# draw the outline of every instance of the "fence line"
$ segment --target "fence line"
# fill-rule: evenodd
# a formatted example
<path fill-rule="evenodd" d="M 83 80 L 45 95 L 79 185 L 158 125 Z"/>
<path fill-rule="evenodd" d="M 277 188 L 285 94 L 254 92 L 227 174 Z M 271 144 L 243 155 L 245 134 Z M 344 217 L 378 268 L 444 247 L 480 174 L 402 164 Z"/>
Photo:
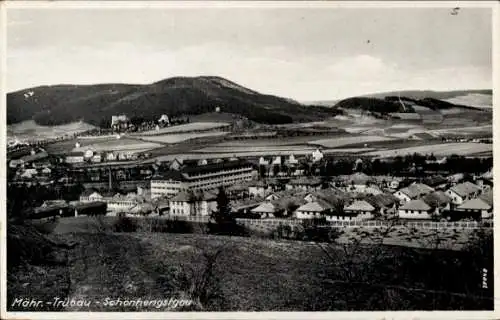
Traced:
<path fill-rule="evenodd" d="M 370 228 L 375 228 L 395 226 L 401 226 L 413 228 L 428 229 L 469 229 L 492 228 L 491 224 L 487 225 L 474 221 L 437 222 L 435 221 L 391 221 L 369 220 L 362 221 L 330 221 L 325 224 L 324 227 L 338 228 L 353 228 L 357 227 Z M 278 218 L 262 219 L 236 218 L 237 224 L 248 225 L 273 226 L 286 225 L 301 225 L 305 219 L 286 219 Z M 191 222 L 207 223 L 209 220 L 209 216 L 185 216 L 166 215 L 162 216 L 156 216 L 158 219 L 179 220 Z"/>
<path fill-rule="evenodd" d="M 370 228 L 374 228 L 394 226 L 401 226 L 425 229 L 450 229 L 457 228 L 468 229 L 489 228 L 493 227 L 490 225 L 484 225 L 475 221 L 438 222 L 432 221 L 424 221 L 420 222 L 416 221 L 398 221 L 394 222 L 386 221 L 376 221 L 373 220 L 369 221 L 331 221 L 326 223 L 324 227 L 341 228 L 357 227 Z M 294 225 L 302 224 L 304 220 L 298 219 L 259 219 L 237 218 L 237 222 L 241 224 L 277 226 L 281 224 Z"/>

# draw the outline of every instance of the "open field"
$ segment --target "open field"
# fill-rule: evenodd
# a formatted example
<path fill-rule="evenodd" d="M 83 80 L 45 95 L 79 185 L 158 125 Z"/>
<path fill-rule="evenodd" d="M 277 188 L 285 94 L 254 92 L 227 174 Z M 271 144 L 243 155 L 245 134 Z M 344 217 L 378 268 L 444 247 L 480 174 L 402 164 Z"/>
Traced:
<path fill-rule="evenodd" d="M 196 150 L 196 152 L 209 153 L 245 153 L 250 151 L 258 153 L 259 152 L 280 152 L 284 151 L 291 152 L 297 152 L 310 150 L 308 151 L 312 152 L 317 148 L 313 146 L 301 145 L 286 145 L 284 146 L 246 146 L 248 147 L 243 146 L 235 147 L 237 146 L 228 147 L 224 147 L 214 146 Z"/>
<path fill-rule="evenodd" d="M 81 147 L 89 146 L 94 144 L 107 143 L 115 142 L 117 140 L 116 137 L 108 137 L 104 138 L 100 137 L 91 138 L 81 139 L 76 138 L 71 140 L 62 141 L 49 144 L 45 146 L 45 150 L 49 153 L 54 154 L 65 154 L 73 151 L 77 142 L 79 142 Z"/>
<path fill-rule="evenodd" d="M 372 142 L 381 141 L 392 140 L 388 137 L 379 136 L 361 135 L 359 136 L 343 137 L 328 139 L 323 139 L 311 141 L 310 144 L 322 145 L 327 148 L 335 148 L 340 147 L 346 145 L 350 145 L 358 143 L 368 143 Z"/>
<path fill-rule="evenodd" d="M 9 139 L 14 137 L 24 141 L 24 139 L 31 140 L 36 140 L 49 139 L 67 135 L 72 135 L 74 134 L 96 128 L 89 124 L 82 122 L 77 122 L 64 125 L 54 126 L 41 126 L 37 124 L 32 120 L 29 120 L 14 124 L 7 127 L 7 135 Z"/>
<path fill-rule="evenodd" d="M 470 93 L 465 95 L 443 100 L 451 103 L 470 106 L 481 109 L 491 109 L 493 104 L 493 99 L 492 95 L 487 94 L 475 93 Z"/>
<path fill-rule="evenodd" d="M 437 156 L 448 156 L 453 154 L 462 155 L 470 155 L 488 152 L 492 152 L 492 144 L 470 143 L 442 143 L 440 144 L 434 144 L 405 148 L 386 150 L 379 150 L 366 153 L 365 155 L 372 156 L 389 157 L 402 156 L 415 153 L 426 154 L 430 154 L 432 153 Z"/>
<path fill-rule="evenodd" d="M 451 250 L 462 250 L 469 242 L 474 235 L 474 229 L 445 229 L 439 230 L 410 228 L 403 226 L 397 226 L 391 230 L 383 240 L 379 235 L 383 228 L 379 229 L 375 228 L 357 228 L 343 229 L 344 231 L 338 242 L 345 243 L 353 240 L 350 239 L 365 239 L 366 243 L 382 241 L 387 245 L 393 245 L 409 247 L 433 249 L 437 248 Z"/>
<path fill-rule="evenodd" d="M 140 136 L 141 140 L 147 141 L 163 143 L 177 143 L 193 139 L 207 137 L 213 137 L 222 136 L 228 134 L 228 132 L 206 132 L 204 133 L 187 133 L 169 134 L 150 136 Z"/>
<path fill-rule="evenodd" d="M 96 143 L 90 144 L 86 143 L 82 144 L 79 148 L 74 148 L 73 151 L 84 151 L 89 149 L 93 150 L 97 152 L 106 151 L 115 151 L 138 150 L 148 150 L 156 148 L 161 147 L 161 144 L 151 142 L 141 141 L 136 139 L 124 138 L 105 141 L 100 141 Z"/>
<path fill-rule="evenodd" d="M 95 217 L 61 218 L 62 228 L 57 228 L 52 238 L 77 245 L 66 250 L 70 263 L 66 268 L 67 278 L 71 279 L 68 298 L 85 298 L 92 301 L 103 301 L 105 297 L 118 298 L 162 299 L 166 297 L 189 298 L 188 288 L 192 274 L 200 274 L 205 266 L 203 254 L 222 250 L 216 261 L 210 288 L 216 295 L 194 310 L 217 311 L 288 311 L 353 310 L 475 310 L 492 308 L 490 293 L 480 295 L 473 288 L 477 287 L 476 273 L 484 266 L 485 261 L 475 261 L 468 252 L 444 250 L 427 250 L 394 246 L 366 244 L 358 247 L 297 241 L 277 240 L 195 234 L 144 233 L 142 232 L 116 233 L 93 227 L 102 224 Z M 166 308 L 123 306 L 108 307 L 94 303 L 89 307 L 67 307 L 65 311 L 161 311 L 172 310 Z M 29 284 L 31 295 L 41 297 L 59 292 L 56 287 L 49 293 L 40 286 L 40 279 L 34 277 Z M 10 292 L 18 293 L 24 285 L 21 271 L 9 283 Z M 361 231 L 351 230 L 351 234 L 366 237 Z M 433 272 L 421 272 L 422 268 L 431 268 Z M 349 277 L 345 276 L 345 267 L 351 272 Z"/>
<path fill-rule="evenodd" d="M 193 131 L 208 130 L 225 127 L 230 125 L 230 123 L 222 122 L 194 122 L 186 124 L 177 125 L 159 129 L 160 130 L 154 130 L 143 132 L 137 135 L 145 136 L 154 135 L 164 134 L 181 133 L 185 133 Z"/>

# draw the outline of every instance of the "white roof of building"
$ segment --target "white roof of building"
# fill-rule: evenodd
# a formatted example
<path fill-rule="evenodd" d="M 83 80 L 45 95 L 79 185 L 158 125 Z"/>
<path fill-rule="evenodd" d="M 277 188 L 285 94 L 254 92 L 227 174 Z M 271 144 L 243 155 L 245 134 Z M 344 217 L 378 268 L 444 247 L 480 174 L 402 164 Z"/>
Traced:
<path fill-rule="evenodd" d="M 274 213 L 276 210 L 275 206 L 272 203 L 266 202 L 259 205 L 259 206 L 251 210 L 253 212 L 261 212 L 270 213 Z"/>
<path fill-rule="evenodd" d="M 317 202 L 310 202 L 308 203 L 303 205 L 296 210 L 296 211 L 309 212 L 322 212 L 326 209 Z"/>
<path fill-rule="evenodd" d="M 458 209 L 469 210 L 487 210 L 491 209 L 491 205 L 487 203 L 487 202 L 480 198 L 476 198 L 474 199 L 468 200 L 458 207 Z"/>
<path fill-rule="evenodd" d="M 466 196 L 472 194 L 481 190 L 480 187 L 470 182 L 466 181 L 466 182 L 453 186 L 450 190 L 461 196 Z"/>
<path fill-rule="evenodd" d="M 418 199 L 416 200 L 412 200 L 406 203 L 402 206 L 401 205 L 400 209 L 405 210 L 426 211 L 427 211 L 431 209 L 431 207 L 422 200 Z"/>
<path fill-rule="evenodd" d="M 359 200 L 352 203 L 352 204 L 344 208 L 346 209 L 343 210 L 354 211 L 372 211 L 376 209 L 372 206 L 372 205 L 367 202 L 363 200 Z"/>
<path fill-rule="evenodd" d="M 432 192 L 434 191 L 434 189 L 424 184 L 420 183 L 414 183 L 416 184 L 412 184 L 409 186 L 398 191 L 405 194 L 411 198 L 415 198 Z"/>

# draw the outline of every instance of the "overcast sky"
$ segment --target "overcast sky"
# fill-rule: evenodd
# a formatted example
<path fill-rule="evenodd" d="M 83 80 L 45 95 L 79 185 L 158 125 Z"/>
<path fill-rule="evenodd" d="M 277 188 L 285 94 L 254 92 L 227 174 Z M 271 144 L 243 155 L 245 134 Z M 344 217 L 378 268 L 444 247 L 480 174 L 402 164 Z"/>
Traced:
<path fill-rule="evenodd" d="M 273 9 L 264 8 L 144 9 L 9 9 L 7 13 L 7 89 L 11 91 L 40 85 L 108 83 L 149 83 L 173 76 L 218 75 L 260 92 L 288 97 L 302 101 L 334 99 L 367 93 L 407 89 L 449 90 L 456 89 L 492 88 L 491 42 L 492 36 L 491 9 L 462 8 L 457 15 L 451 15 L 449 8 L 394 9 L 303 8 Z"/>

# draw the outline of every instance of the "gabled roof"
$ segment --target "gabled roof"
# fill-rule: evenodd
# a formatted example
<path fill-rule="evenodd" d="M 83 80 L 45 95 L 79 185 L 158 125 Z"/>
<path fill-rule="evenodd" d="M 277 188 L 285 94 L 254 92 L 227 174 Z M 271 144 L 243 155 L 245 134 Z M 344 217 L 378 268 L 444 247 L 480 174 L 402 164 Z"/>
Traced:
<path fill-rule="evenodd" d="M 249 161 L 237 159 L 232 161 L 226 161 L 218 163 L 213 163 L 201 166 L 197 166 L 185 167 L 181 169 L 181 172 L 186 174 L 189 176 L 199 174 L 206 174 L 223 170 L 227 170 L 250 166 Z"/>
<path fill-rule="evenodd" d="M 482 178 L 489 179 L 493 179 L 493 175 L 492 170 L 490 170 L 486 172 L 481 175 Z"/>
<path fill-rule="evenodd" d="M 217 199 L 217 195 L 215 193 L 206 191 L 202 191 L 204 192 L 197 192 L 195 195 L 195 196 L 198 200 L 207 201 L 212 201 Z"/>
<path fill-rule="evenodd" d="M 424 179 L 424 183 L 432 187 L 432 186 L 436 186 L 447 183 L 448 181 L 447 179 L 442 176 L 438 175 L 436 176 L 429 177 Z"/>
<path fill-rule="evenodd" d="M 349 177 L 348 181 L 353 183 L 356 185 L 363 185 L 373 180 L 371 177 L 361 172 L 356 172 Z"/>
<path fill-rule="evenodd" d="M 75 202 L 71 204 L 72 207 L 76 209 L 94 208 L 103 207 L 107 207 L 107 205 L 105 202 L 101 202 L 97 201 L 95 202 Z"/>
<path fill-rule="evenodd" d="M 67 154 L 67 156 L 74 157 L 82 157 L 84 156 L 84 152 L 78 151 L 74 151 L 76 152 L 71 152 Z"/>
<path fill-rule="evenodd" d="M 111 191 L 107 191 L 100 193 L 96 191 L 95 191 L 97 194 L 102 196 L 103 197 L 110 198 L 116 195 L 116 192 Z"/>
<path fill-rule="evenodd" d="M 275 207 L 272 203 L 266 202 L 264 202 L 257 207 L 251 210 L 253 212 L 258 212 L 273 213 L 277 211 Z"/>
<path fill-rule="evenodd" d="M 487 210 L 491 209 L 492 206 L 484 200 L 480 198 L 474 198 L 476 199 L 471 199 L 465 202 L 457 208 L 460 209 L 465 210 L 469 209 L 474 210 Z"/>
<path fill-rule="evenodd" d="M 409 197 L 411 198 L 415 198 L 429 193 L 434 191 L 434 189 L 424 184 L 419 183 L 415 183 L 408 186 L 399 190 L 400 192 L 405 194 Z"/>
<path fill-rule="evenodd" d="M 493 206 L 493 191 L 491 190 L 489 190 L 478 197 L 490 205 Z"/>
<path fill-rule="evenodd" d="M 376 209 L 371 205 L 371 204 L 364 200 L 356 200 L 358 201 L 354 201 L 351 205 L 347 206 L 346 206 L 344 210 L 349 211 L 372 211 Z"/>
<path fill-rule="evenodd" d="M 31 155 L 31 154 L 21 157 L 21 159 L 25 162 L 30 162 L 40 160 L 48 157 L 48 153 L 44 151 Z"/>
<path fill-rule="evenodd" d="M 311 212 L 322 212 L 326 210 L 327 209 L 320 204 L 321 203 L 315 202 L 309 202 L 299 207 L 296 211 Z"/>
<path fill-rule="evenodd" d="M 183 181 L 187 181 L 186 177 L 180 172 L 175 170 L 170 170 L 163 173 L 155 175 L 152 180 L 164 180 Z"/>
<path fill-rule="evenodd" d="M 95 192 L 97 191 L 94 189 L 87 189 L 85 190 L 81 193 L 81 196 L 86 197 L 87 197 L 94 193 Z"/>
<path fill-rule="evenodd" d="M 269 184 L 266 181 L 262 180 L 254 180 L 256 181 L 252 181 L 249 183 L 249 187 L 253 187 L 264 188 L 268 187 Z"/>
<path fill-rule="evenodd" d="M 418 200 L 412 200 L 406 203 L 402 206 L 401 205 L 400 209 L 405 210 L 426 211 L 432 210 L 431 209 L 431 207 L 422 200 L 420 199 L 416 199 Z"/>
<path fill-rule="evenodd" d="M 299 178 L 290 180 L 289 184 L 294 185 L 318 185 L 322 184 L 321 179 L 313 177 L 309 178 L 303 177 Z"/>
<path fill-rule="evenodd" d="M 187 202 L 192 200 L 194 196 L 194 194 L 191 194 L 185 191 L 180 191 L 182 192 L 177 193 L 174 197 L 170 199 L 170 201 Z"/>
<path fill-rule="evenodd" d="M 460 196 L 467 196 L 481 190 L 480 187 L 470 182 L 466 181 L 466 182 L 458 184 L 449 189 L 454 192 Z"/>
<path fill-rule="evenodd" d="M 394 204 L 399 202 L 399 199 L 392 194 L 390 193 L 380 193 L 382 194 L 368 196 L 365 200 L 373 206 L 378 208 L 389 207 L 393 206 Z"/>
<path fill-rule="evenodd" d="M 339 197 L 344 195 L 344 192 L 343 192 L 338 189 L 331 188 L 327 189 L 323 189 L 311 192 L 306 195 L 311 195 L 316 198 L 318 199 L 322 199 L 327 201 L 334 200 Z"/>

